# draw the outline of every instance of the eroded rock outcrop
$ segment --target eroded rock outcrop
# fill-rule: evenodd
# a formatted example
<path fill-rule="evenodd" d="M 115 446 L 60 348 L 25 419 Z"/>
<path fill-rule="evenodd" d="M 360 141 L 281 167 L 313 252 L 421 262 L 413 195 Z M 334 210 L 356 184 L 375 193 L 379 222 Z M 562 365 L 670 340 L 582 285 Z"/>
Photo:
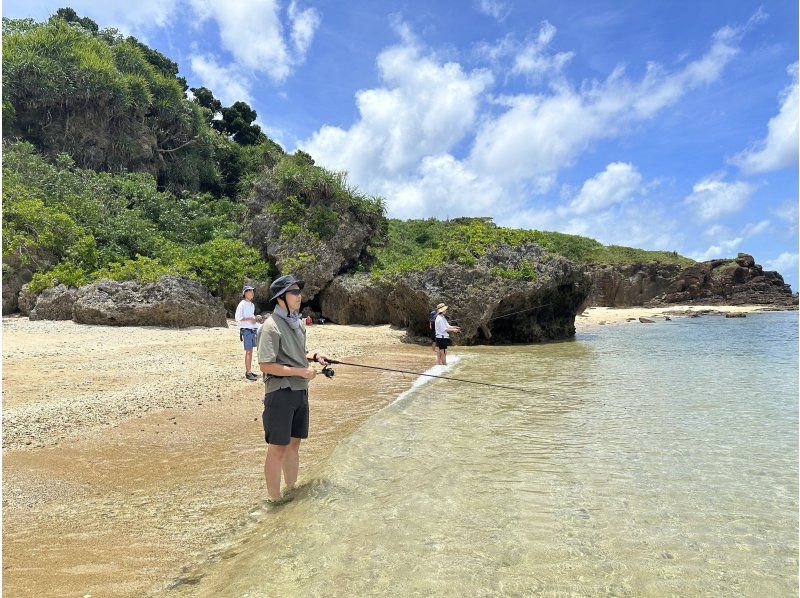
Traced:
<path fill-rule="evenodd" d="M 583 268 L 564 258 L 549 253 L 532 242 L 518 247 L 499 245 L 491 249 L 474 265 L 446 264 L 381 280 L 363 274 L 339 276 L 320 294 L 319 302 L 323 316 L 338 323 L 383 324 L 388 323 L 407 328 L 412 335 L 428 335 L 428 314 L 436 304 L 443 302 L 449 305 L 448 318 L 452 324 L 460 326 L 462 331 L 456 338 L 460 344 L 527 342 L 567 338 L 575 334 L 574 317 L 590 291 L 591 280 Z M 514 275 L 525 265 L 535 267 L 535 275 L 524 277 Z"/>
<path fill-rule="evenodd" d="M 680 271 L 664 293 L 649 302 L 650 306 L 660 306 L 666 304 L 690 304 L 694 303 L 736 305 L 754 304 L 791 307 L 797 306 L 798 300 L 780 274 L 774 271 L 764 271 L 761 265 L 756 264 L 754 258 L 750 254 L 739 253 L 736 259 L 719 259 L 695 263 Z"/>
<path fill-rule="evenodd" d="M 338 274 L 350 269 L 360 258 L 368 243 L 379 234 L 381 223 L 380 215 L 352 209 L 333 197 L 322 195 L 314 199 L 309 206 L 298 206 L 306 212 L 295 216 L 286 214 L 285 199 L 281 192 L 271 180 L 263 179 L 257 184 L 253 193 L 247 200 L 248 209 L 244 223 L 243 237 L 247 243 L 258 249 L 263 257 L 273 263 L 280 272 L 288 272 L 305 281 L 304 300 L 311 300 Z"/>
<path fill-rule="evenodd" d="M 193 326 L 227 327 L 225 308 L 220 300 L 212 296 L 210 292 L 199 283 L 185 277 L 163 276 L 155 283 L 140 283 L 133 281 L 120 282 L 108 280 L 101 280 L 78 289 L 73 311 L 73 319 L 78 323 L 126 326 L 161 326 L 181 328 Z"/>
<path fill-rule="evenodd" d="M 680 264 L 650 263 L 612 265 L 608 264 L 591 264 L 587 266 L 587 270 L 592 279 L 592 288 L 586 305 L 609 307 L 622 307 L 643 306 L 648 302 L 666 291 L 682 269 Z"/>

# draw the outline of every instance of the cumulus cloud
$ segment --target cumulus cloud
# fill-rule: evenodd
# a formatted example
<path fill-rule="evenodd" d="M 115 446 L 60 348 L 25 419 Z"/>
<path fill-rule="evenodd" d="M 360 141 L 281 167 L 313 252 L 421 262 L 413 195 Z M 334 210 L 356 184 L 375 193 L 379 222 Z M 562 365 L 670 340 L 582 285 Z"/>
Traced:
<path fill-rule="evenodd" d="M 692 253 L 689 256 L 698 261 L 704 261 L 721 258 L 729 258 L 734 256 L 738 253 L 743 242 L 755 236 L 762 234 L 768 230 L 771 223 L 769 220 L 763 220 L 756 223 L 749 223 L 745 225 L 740 233 L 733 238 L 720 240 L 708 247 L 705 251 Z M 720 237 L 727 235 L 727 228 L 714 226 L 706 232 L 709 233 L 718 233 Z"/>
<path fill-rule="evenodd" d="M 584 183 L 579 194 L 570 204 L 569 209 L 576 214 L 581 214 L 605 208 L 630 198 L 638 189 L 642 181 L 642 177 L 631 163 L 610 163 L 605 170 L 588 180 Z"/>
<path fill-rule="evenodd" d="M 798 253 L 794 252 L 783 252 L 777 257 L 764 263 L 764 270 L 774 270 L 785 275 L 789 271 L 793 271 L 793 274 L 796 275 L 798 266 Z"/>
<path fill-rule="evenodd" d="M 507 35 L 496 44 L 479 46 L 478 53 L 496 67 L 503 60 L 509 72 L 516 64 L 520 74 L 548 73 L 548 85 L 542 92 L 490 96 L 494 80 L 490 71 L 483 69 L 468 70 L 456 62 L 443 60 L 419 44 L 405 23 L 394 23 L 401 42 L 382 51 L 377 60 L 381 85 L 356 92 L 358 118 L 348 127 L 324 125 L 299 145 L 325 166 L 349 172 L 354 183 L 370 193 L 387 197 L 390 216 L 437 216 L 436 206 L 444 206 L 453 214 L 483 214 L 518 226 L 548 222 L 597 233 L 615 213 L 621 217 L 640 216 L 626 207 L 627 198 L 644 194 L 641 176 L 631 164 L 613 163 L 577 191 L 569 193 L 560 204 L 543 210 L 527 210 L 533 200 L 555 187 L 558 174 L 597 140 L 619 136 L 678 100 L 693 89 L 714 82 L 737 51 L 743 28 L 724 27 L 712 35 L 708 51 L 671 71 L 651 63 L 642 77 L 631 79 L 620 65 L 602 81 L 585 81 L 573 86 L 559 70 L 572 54 L 557 59 L 547 52 L 557 33 L 551 24 L 544 22 L 535 36 L 522 44 Z M 651 221 L 642 215 L 640 228 L 620 226 L 607 236 L 617 243 L 648 239 L 647 247 L 676 237 L 657 235 Z M 651 213 L 660 207 L 652 203 Z"/>
<path fill-rule="evenodd" d="M 255 73 L 265 73 L 274 81 L 279 83 L 285 80 L 297 66 L 303 63 L 316 30 L 321 22 L 320 14 L 313 8 L 301 9 L 294 0 L 290 4 L 285 18 L 288 22 L 288 37 L 285 31 L 281 8 L 277 0 L 239 0 L 235 2 L 218 2 L 214 0 L 189 0 L 200 20 L 212 19 L 217 24 L 222 45 L 232 56 L 237 66 Z"/>
<path fill-rule="evenodd" d="M 726 27 L 713 34 L 711 48 L 700 58 L 687 64 L 677 72 L 669 73 L 657 64 L 650 63 L 642 80 L 635 81 L 626 77 L 624 67 L 618 67 L 602 82 L 585 83 L 576 89 L 564 81 L 554 84 L 551 94 L 522 94 L 498 99 L 508 109 L 498 116 L 485 120 L 476 135 L 469 161 L 476 171 L 501 173 L 506 180 L 551 174 L 570 164 L 595 140 L 617 136 L 629 126 L 652 117 L 659 111 L 675 102 L 688 91 L 716 80 L 725 66 L 738 51 L 737 43 L 741 36 L 741 29 Z"/>
<path fill-rule="evenodd" d="M 466 72 L 458 63 L 438 61 L 435 56 L 426 55 L 416 42 L 407 38 L 405 42 L 387 49 L 378 56 L 377 64 L 383 86 L 359 91 L 355 96 L 360 118 L 348 129 L 325 125 L 300 145 L 321 163 L 333 168 L 348 170 L 355 182 L 373 192 L 387 184 L 401 182 L 408 173 L 421 167 L 423 158 L 445 154 L 473 128 L 478 111 L 480 96 L 493 81 L 492 74 L 482 69 Z"/>
<path fill-rule="evenodd" d="M 732 159 L 733 163 L 741 167 L 745 173 L 764 173 L 787 167 L 797 168 L 798 154 L 798 106 L 800 102 L 800 96 L 798 90 L 798 64 L 794 63 L 787 70 L 794 81 L 782 91 L 780 95 L 781 103 L 778 114 L 769 120 L 767 127 L 767 136 L 750 147 Z"/>
<path fill-rule="evenodd" d="M 218 63 L 215 57 L 208 55 L 195 55 L 190 57 L 190 65 L 192 70 L 200 79 L 204 86 L 212 90 L 216 97 L 220 99 L 223 104 L 229 105 L 237 101 L 253 102 L 249 89 L 249 80 L 247 76 L 241 73 L 232 65 L 224 66 Z"/>
<path fill-rule="evenodd" d="M 733 239 L 720 241 L 719 243 L 711 246 L 705 251 L 700 253 L 691 254 L 690 257 L 697 261 L 707 261 L 712 259 L 727 258 L 731 257 L 738 253 L 741 244 L 745 239 L 742 237 L 737 237 Z"/>
<path fill-rule="evenodd" d="M 755 185 L 742 181 L 726 182 L 722 175 L 714 175 L 698 182 L 694 185 L 692 194 L 685 198 L 685 203 L 693 207 L 699 219 L 704 222 L 729 214 L 734 213 L 743 208 L 755 189 Z"/>

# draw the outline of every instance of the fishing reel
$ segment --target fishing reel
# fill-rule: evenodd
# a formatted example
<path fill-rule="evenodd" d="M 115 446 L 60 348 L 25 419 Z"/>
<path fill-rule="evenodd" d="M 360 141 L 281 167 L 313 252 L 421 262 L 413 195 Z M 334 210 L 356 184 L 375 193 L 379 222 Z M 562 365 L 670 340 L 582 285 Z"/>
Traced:
<path fill-rule="evenodd" d="M 334 377 L 335 373 L 335 371 L 329 366 L 325 366 L 321 371 L 321 373 L 325 375 L 325 377 L 329 378 L 329 379 Z"/>

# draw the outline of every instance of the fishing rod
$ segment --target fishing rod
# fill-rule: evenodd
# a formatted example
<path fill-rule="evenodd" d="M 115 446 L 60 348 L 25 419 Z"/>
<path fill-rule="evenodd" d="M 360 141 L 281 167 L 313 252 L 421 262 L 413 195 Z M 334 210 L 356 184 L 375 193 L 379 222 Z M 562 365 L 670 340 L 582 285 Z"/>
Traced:
<path fill-rule="evenodd" d="M 486 321 L 491 321 L 502 318 L 522 313 L 536 309 L 546 306 L 552 305 L 552 301 L 548 303 L 542 304 L 521 310 L 520 311 L 512 312 L 498 316 L 492 317 Z"/>
<path fill-rule="evenodd" d="M 417 376 L 422 376 L 473 384 L 493 387 L 520 392 L 528 394 L 534 394 L 521 388 L 477 381 L 459 378 L 423 373 L 397 369 L 359 364 L 330 359 L 327 359 L 329 364 L 345 365 L 385 371 L 395 372 L 409 374 Z M 327 377 L 331 379 L 334 375 L 334 370 L 326 365 L 321 372 Z"/>

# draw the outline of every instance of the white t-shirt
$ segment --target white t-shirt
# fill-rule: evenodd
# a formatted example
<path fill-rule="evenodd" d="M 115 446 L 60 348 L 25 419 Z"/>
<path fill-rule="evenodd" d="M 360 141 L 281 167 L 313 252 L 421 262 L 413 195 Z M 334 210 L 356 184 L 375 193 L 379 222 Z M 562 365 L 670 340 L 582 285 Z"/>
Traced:
<path fill-rule="evenodd" d="M 447 331 L 449 324 L 447 320 L 444 315 L 440 314 L 436 318 L 435 323 L 435 327 L 436 337 L 441 338 L 449 338 L 449 334 Z"/>
<path fill-rule="evenodd" d="M 243 299 L 238 304 L 235 314 L 235 319 L 239 327 L 240 328 L 255 329 L 259 327 L 257 323 L 250 321 L 244 321 L 243 318 L 251 318 L 255 317 L 255 307 L 254 303 Z"/>

